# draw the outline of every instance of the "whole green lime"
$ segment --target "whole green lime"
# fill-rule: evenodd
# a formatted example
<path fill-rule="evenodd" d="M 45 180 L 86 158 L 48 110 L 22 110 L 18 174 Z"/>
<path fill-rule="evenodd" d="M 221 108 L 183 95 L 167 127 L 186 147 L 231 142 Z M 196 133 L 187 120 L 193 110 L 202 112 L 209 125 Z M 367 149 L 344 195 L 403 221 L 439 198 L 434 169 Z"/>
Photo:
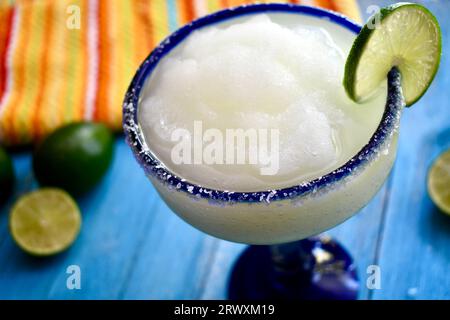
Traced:
<path fill-rule="evenodd" d="M 79 122 L 67 125 L 58 129 L 44 139 L 40 145 L 36 148 L 33 159 L 33 166 L 35 175 L 39 183 L 44 186 L 52 186 L 61 188 L 74 195 L 80 195 L 90 190 L 101 180 L 108 168 L 111 162 L 113 154 L 113 136 L 110 130 L 104 124 L 85 122 Z"/>
<path fill-rule="evenodd" d="M 13 166 L 11 159 L 4 149 L 0 147 L 0 205 L 11 195 L 14 185 L 15 177 Z"/>

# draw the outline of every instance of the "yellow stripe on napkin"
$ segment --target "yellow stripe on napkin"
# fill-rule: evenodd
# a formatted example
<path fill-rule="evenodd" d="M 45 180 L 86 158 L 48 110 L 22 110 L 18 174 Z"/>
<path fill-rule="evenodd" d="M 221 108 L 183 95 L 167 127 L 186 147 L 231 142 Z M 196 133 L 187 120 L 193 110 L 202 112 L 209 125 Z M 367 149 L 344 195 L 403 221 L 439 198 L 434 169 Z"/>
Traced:
<path fill-rule="evenodd" d="M 306 0 L 264 1 L 235 0 L 12 0 L 1 0 L 0 8 L 0 145 L 22 145 L 37 141 L 61 125 L 83 119 L 103 122 L 115 131 L 121 130 L 121 106 L 125 91 L 140 63 L 157 44 L 172 31 L 195 18 L 227 7 L 258 2 L 279 2 L 319 6 L 344 13 L 355 21 L 360 21 L 359 11 L 355 0 Z"/>

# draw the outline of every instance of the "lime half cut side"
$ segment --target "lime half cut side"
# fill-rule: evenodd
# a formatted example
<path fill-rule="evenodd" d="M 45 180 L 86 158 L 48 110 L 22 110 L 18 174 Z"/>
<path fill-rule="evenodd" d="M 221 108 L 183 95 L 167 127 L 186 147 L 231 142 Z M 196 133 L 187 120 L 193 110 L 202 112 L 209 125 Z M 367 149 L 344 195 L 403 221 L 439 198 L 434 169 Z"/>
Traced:
<path fill-rule="evenodd" d="M 76 238 L 79 232 L 81 224 L 81 216 L 77 205 L 73 199 L 63 190 L 52 188 L 45 188 L 27 194 L 21 197 L 12 208 L 10 219 L 10 230 L 13 238 L 18 245 L 24 250 L 32 255 L 45 256 L 55 254 L 64 250 L 70 246 Z"/>
<path fill-rule="evenodd" d="M 382 9 L 378 13 L 371 17 L 355 40 L 346 62 L 344 80 L 344 86 L 349 97 L 356 102 L 362 102 L 368 99 L 379 88 L 381 83 L 385 80 L 388 73 L 393 67 L 397 67 L 402 75 L 401 83 L 406 106 L 410 106 L 420 99 L 430 85 L 439 67 L 441 52 L 441 33 L 439 25 L 433 14 L 427 9 L 421 5 L 409 3 L 399 3 Z"/>
<path fill-rule="evenodd" d="M 432 165 L 430 170 L 428 174 L 428 188 L 429 194 L 433 201 L 439 209 L 445 213 L 450 215 L 450 149 L 449 149 L 438 157 Z"/>

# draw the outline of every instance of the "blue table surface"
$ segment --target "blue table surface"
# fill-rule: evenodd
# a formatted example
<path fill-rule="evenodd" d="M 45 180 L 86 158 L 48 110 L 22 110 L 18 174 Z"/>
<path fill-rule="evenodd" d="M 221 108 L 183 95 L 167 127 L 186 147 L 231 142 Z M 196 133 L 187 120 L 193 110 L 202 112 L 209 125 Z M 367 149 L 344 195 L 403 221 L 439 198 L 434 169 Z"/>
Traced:
<path fill-rule="evenodd" d="M 29 257 L 16 247 L 8 231 L 8 212 L 12 201 L 0 211 L 0 298 L 9 299 L 225 299 L 229 273 L 234 261 L 246 246 L 216 239 L 196 230 L 173 214 L 159 197 L 135 161 L 121 135 L 116 141 L 115 158 L 111 168 L 102 183 L 90 194 L 78 200 L 83 214 L 83 227 L 78 239 L 68 251 L 55 257 L 40 259 Z M 327 233 L 333 235 L 345 245 L 356 260 L 361 281 L 360 299 L 450 299 L 450 217 L 441 214 L 430 200 L 426 187 L 426 176 L 429 165 L 439 153 L 450 147 L 450 61 L 448 55 L 450 51 L 450 23 L 448 19 L 450 1 L 422 1 L 439 19 L 443 34 L 443 54 L 440 70 L 429 91 L 420 102 L 411 109 L 405 110 L 402 120 L 397 161 L 389 178 L 377 195 L 360 213 Z M 30 153 L 24 152 L 13 155 L 18 176 L 18 185 L 14 198 L 36 187 L 30 163 Z M 81 290 L 69 290 L 66 285 L 67 275 L 66 270 L 69 265 L 79 265 L 81 272 Z M 381 289 L 367 289 L 367 268 L 371 265 L 379 265 L 381 274 Z M 359 1 L 364 16 L 367 17 L 366 9 L 375 3 L 370 0 Z M 377 1 L 377 5 L 386 5 L 392 1 Z"/>

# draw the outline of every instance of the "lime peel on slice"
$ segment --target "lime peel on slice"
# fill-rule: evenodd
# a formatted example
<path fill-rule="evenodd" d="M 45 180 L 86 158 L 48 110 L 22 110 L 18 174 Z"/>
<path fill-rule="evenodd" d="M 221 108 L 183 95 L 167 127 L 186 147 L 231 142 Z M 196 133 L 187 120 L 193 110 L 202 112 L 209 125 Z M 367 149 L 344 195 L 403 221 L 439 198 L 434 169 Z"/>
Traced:
<path fill-rule="evenodd" d="M 78 206 L 68 193 L 62 190 L 54 188 L 45 188 L 31 192 L 21 197 L 12 208 L 9 221 L 11 234 L 16 243 L 24 250 L 32 255 L 41 256 L 53 255 L 67 249 L 75 240 L 79 232 L 81 225 L 81 216 Z"/>
<path fill-rule="evenodd" d="M 411 106 L 422 97 L 432 82 L 438 69 L 440 62 L 442 42 L 441 30 L 435 17 L 430 11 L 421 5 L 410 3 L 398 3 L 382 9 L 370 18 L 357 37 L 354 42 L 346 62 L 344 80 L 343 84 L 349 97 L 356 102 L 362 102 L 368 99 L 378 88 L 393 67 L 397 67 L 402 76 L 402 89 L 405 100 L 406 106 Z"/>
<path fill-rule="evenodd" d="M 450 149 L 449 149 L 438 157 L 432 165 L 429 171 L 428 176 L 428 191 L 431 198 L 438 208 L 445 213 L 450 215 Z"/>

